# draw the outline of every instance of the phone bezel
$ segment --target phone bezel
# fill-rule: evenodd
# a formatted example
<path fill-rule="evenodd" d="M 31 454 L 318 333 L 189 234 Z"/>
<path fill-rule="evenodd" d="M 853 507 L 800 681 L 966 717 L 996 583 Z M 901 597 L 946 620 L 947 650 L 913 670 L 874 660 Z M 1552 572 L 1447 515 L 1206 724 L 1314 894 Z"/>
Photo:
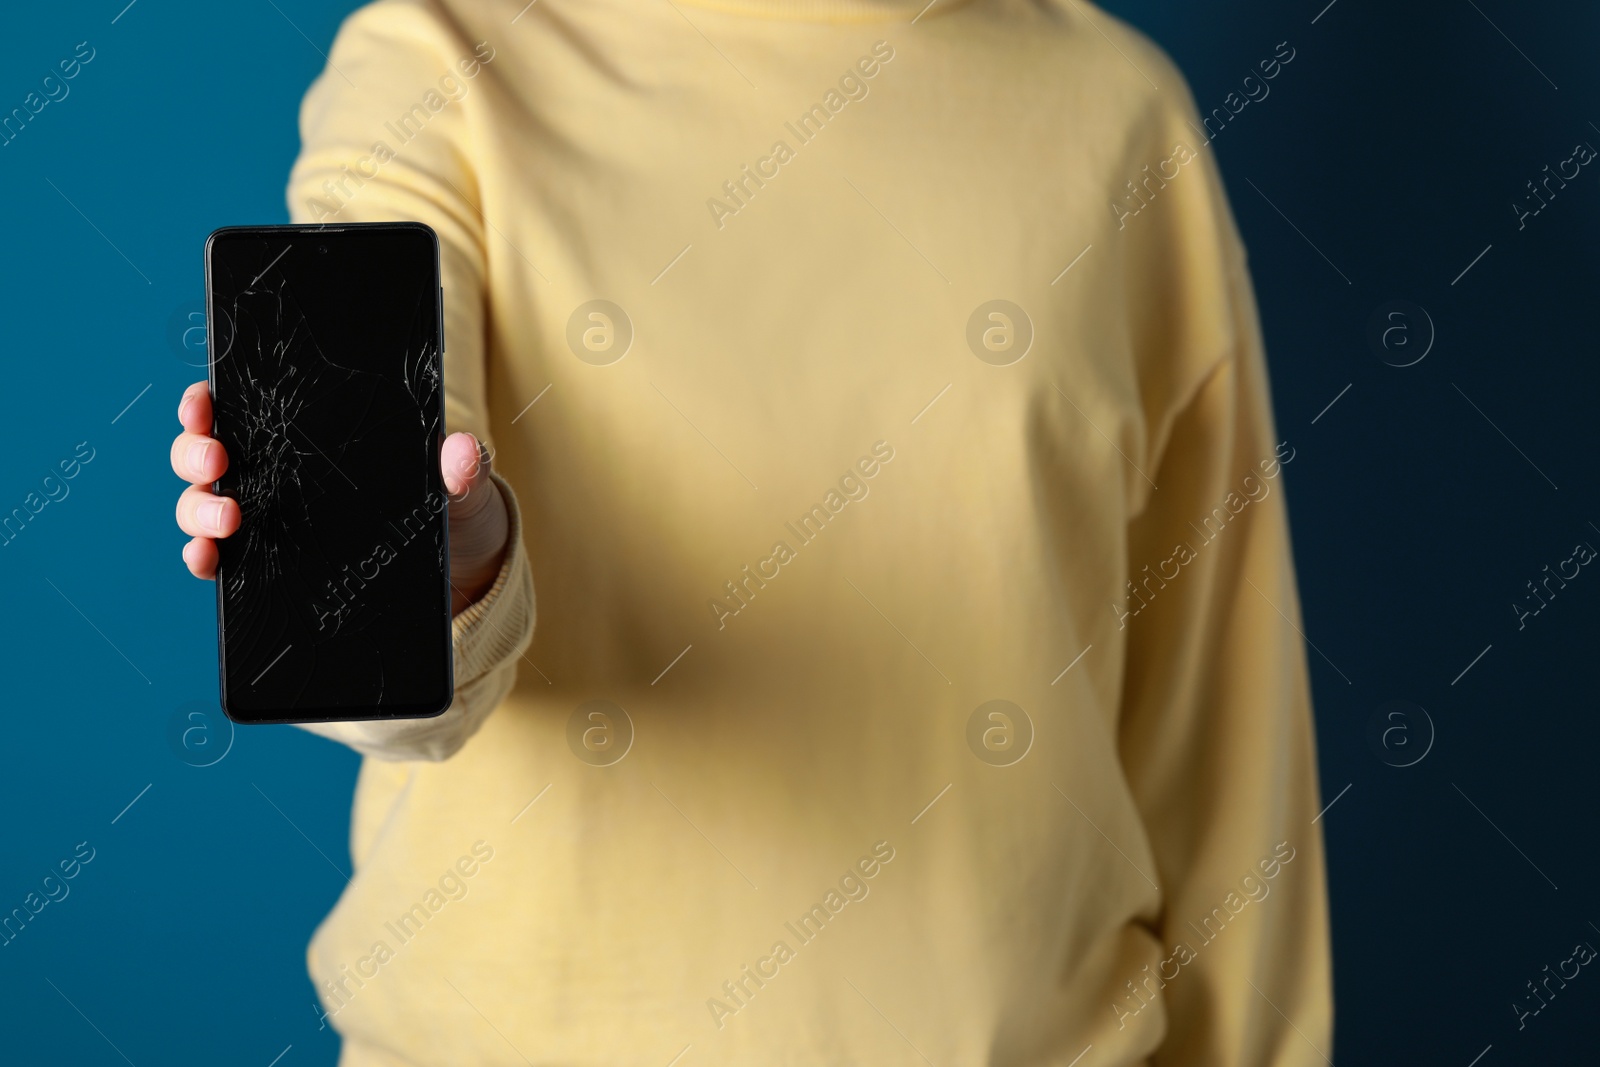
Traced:
<path fill-rule="evenodd" d="M 455 691 L 451 587 L 447 565 L 441 583 L 444 641 L 445 687 L 438 702 L 369 709 L 331 708 L 288 709 L 281 715 L 244 712 L 230 705 L 226 664 L 226 621 L 221 578 L 216 583 L 218 678 L 220 706 L 231 721 L 241 725 L 324 723 L 429 718 L 443 714 L 453 703 Z M 439 394 L 440 422 L 444 419 L 443 383 L 445 342 L 439 242 L 435 230 L 420 222 L 401 221 L 331 225 L 279 224 L 220 227 L 207 236 L 204 253 L 208 393 L 216 410 L 216 361 L 213 298 L 213 250 L 219 240 L 237 238 L 295 238 L 313 235 L 320 237 L 385 230 L 408 230 L 426 235 L 432 248 L 431 265 L 435 282 L 436 335 L 441 386 Z M 438 513 L 446 560 L 449 556 L 448 508 Z M 445 435 L 442 429 L 434 446 L 437 456 Z M 439 471 L 439 491 L 444 492 L 442 475 Z M 210 487 L 217 493 L 217 482 Z"/>

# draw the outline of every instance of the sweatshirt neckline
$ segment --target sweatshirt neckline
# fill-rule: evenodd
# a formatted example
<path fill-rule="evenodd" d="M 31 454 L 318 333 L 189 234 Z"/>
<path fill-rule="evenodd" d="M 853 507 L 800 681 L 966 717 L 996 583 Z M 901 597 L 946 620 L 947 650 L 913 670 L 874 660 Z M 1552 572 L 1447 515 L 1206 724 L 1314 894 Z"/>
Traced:
<path fill-rule="evenodd" d="M 967 0 L 893 0 L 681 0 L 685 5 L 728 13 L 777 20 L 846 23 L 905 23 L 935 16 L 945 11 L 964 5 Z"/>

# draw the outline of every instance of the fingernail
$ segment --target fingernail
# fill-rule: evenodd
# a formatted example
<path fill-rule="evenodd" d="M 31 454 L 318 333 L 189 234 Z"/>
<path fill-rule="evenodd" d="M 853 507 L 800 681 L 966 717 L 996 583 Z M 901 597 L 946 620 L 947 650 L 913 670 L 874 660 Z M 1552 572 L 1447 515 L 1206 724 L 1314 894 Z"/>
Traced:
<path fill-rule="evenodd" d="M 221 528 L 224 505 L 221 499 L 204 503 L 198 509 L 198 517 L 201 524 L 208 529 L 214 532 L 220 532 Z"/>
<path fill-rule="evenodd" d="M 185 397 L 180 406 L 179 417 L 181 423 L 186 422 L 187 413 L 191 406 L 194 400 L 194 396 L 192 394 Z"/>
<path fill-rule="evenodd" d="M 203 473 L 206 469 L 206 462 L 208 454 L 214 443 L 209 440 L 193 443 L 188 452 L 188 460 L 191 470 L 197 473 Z"/>

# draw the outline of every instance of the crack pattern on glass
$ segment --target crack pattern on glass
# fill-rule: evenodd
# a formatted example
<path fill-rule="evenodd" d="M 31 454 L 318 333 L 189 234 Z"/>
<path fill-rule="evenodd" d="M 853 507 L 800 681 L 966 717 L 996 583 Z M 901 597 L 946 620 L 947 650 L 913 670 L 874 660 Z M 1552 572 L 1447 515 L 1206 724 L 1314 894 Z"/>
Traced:
<path fill-rule="evenodd" d="M 374 279 L 369 271 L 340 271 L 337 256 L 320 256 L 305 242 L 257 239 L 212 256 L 212 297 L 219 354 L 213 368 L 217 436 L 229 450 L 230 466 L 216 488 L 240 503 L 241 529 L 219 543 L 219 609 L 224 625 L 226 689 L 247 703 L 286 709 L 348 709 L 352 718 L 408 713 L 385 705 L 393 688 L 402 706 L 429 674 L 417 635 L 449 641 L 445 499 L 438 467 L 444 417 L 436 278 Z"/>

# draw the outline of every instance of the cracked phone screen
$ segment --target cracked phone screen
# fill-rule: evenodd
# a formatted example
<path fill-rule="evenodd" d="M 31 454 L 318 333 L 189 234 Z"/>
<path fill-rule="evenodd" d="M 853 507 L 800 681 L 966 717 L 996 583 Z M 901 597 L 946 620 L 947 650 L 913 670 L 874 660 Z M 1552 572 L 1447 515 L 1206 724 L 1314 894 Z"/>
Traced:
<path fill-rule="evenodd" d="M 214 435 L 226 449 L 230 462 L 215 491 L 238 500 L 243 521 L 235 535 L 220 540 L 217 579 L 222 706 L 239 722 L 303 722 L 427 716 L 444 711 L 453 695 L 446 496 L 440 469 L 443 420 L 441 313 L 437 245 L 432 231 L 415 223 L 341 227 L 268 227 L 217 231 L 207 249 Z"/>

